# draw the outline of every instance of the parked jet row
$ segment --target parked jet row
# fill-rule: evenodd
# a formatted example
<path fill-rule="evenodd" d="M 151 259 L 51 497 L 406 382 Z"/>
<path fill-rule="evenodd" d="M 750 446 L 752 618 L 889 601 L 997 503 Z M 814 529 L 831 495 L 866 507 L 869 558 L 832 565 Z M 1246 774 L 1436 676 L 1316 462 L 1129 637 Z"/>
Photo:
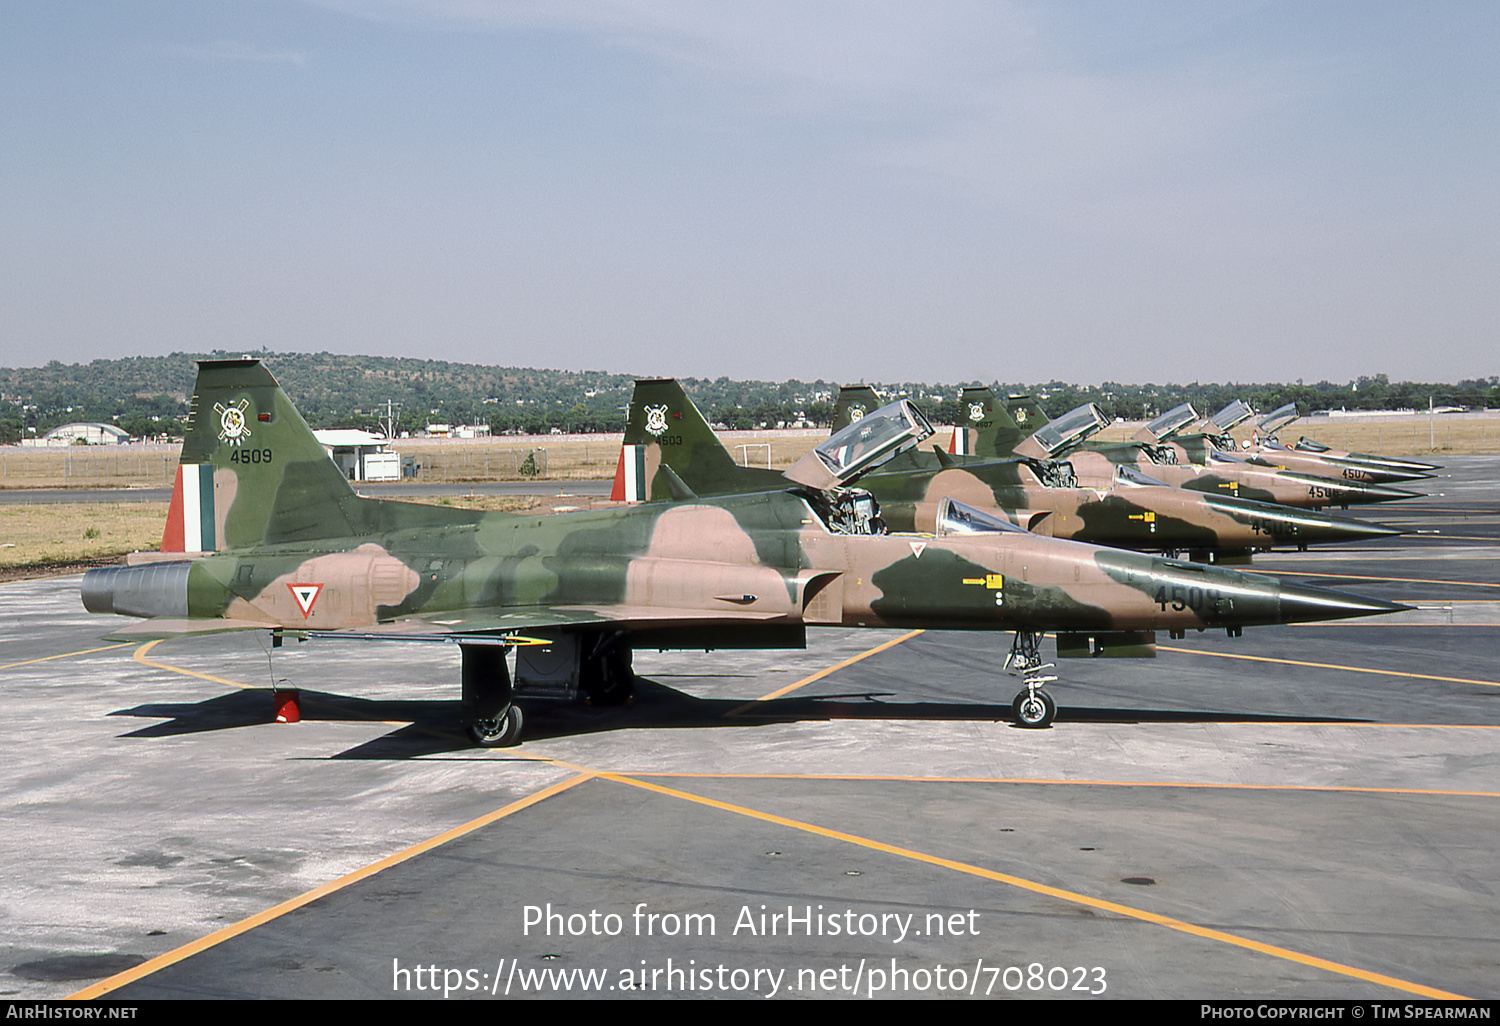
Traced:
<path fill-rule="evenodd" d="M 892 531 L 935 533 L 944 499 L 955 499 L 1039 534 L 1117 547 L 1174 554 L 1189 553 L 1196 560 L 1222 562 L 1271 548 L 1374 539 L 1399 533 L 1393 529 L 1307 510 L 1170 487 L 1124 467 L 1109 488 L 1099 489 L 1078 486 L 1069 462 L 1026 458 L 1000 459 L 913 450 L 899 454 L 859 481 L 878 500 L 884 521 Z M 777 471 L 738 466 L 676 380 L 638 380 L 628 416 L 616 498 L 665 499 L 723 495 L 776 488 L 785 482 Z M 872 389 L 844 389 L 835 413 L 836 431 L 879 404 Z M 1005 429 L 1020 437 L 1013 424 Z"/>
<path fill-rule="evenodd" d="M 1007 404 L 1001 405 L 987 389 L 964 389 L 964 401 L 985 404 L 987 418 L 1040 426 L 1006 452 L 988 452 L 986 439 L 997 435 L 980 432 L 975 444 L 980 455 L 1019 455 L 1069 462 L 1079 483 L 1087 487 L 1108 488 L 1121 468 L 1130 468 L 1174 487 L 1311 509 L 1364 504 L 1419 497 L 1420 493 L 1340 478 L 1307 475 L 1265 464 L 1256 465 L 1235 454 L 1208 445 L 1192 451 L 1170 440 L 1155 442 L 1141 439 L 1112 443 L 1091 440 L 1109 422 L 1095 404 L 1087 403 L 1050 422 L 1038 404 L 1029 396 L 1012 397 Z"/>
<path fill-rule="evenodd" d="M 1441 469 L 1441 465 L 1408 459 L 1334 450 L 1304 437 L 1290 447 L 1280 444 L 1274 433 L 1298 417 L 1295 404 L 1288 404 L 1262 417 L 1258 423 L 1255 439 L 1246 445 L 1245 452 L 1274 464 L 1310 472 L 1333 473 L 1355 480 L 1366 480 L 1377 483 L 1417 480 L 1430 476 L 1431 472 Z"/>
<path fill-rule="evenodd" d="M 233 630 L 356 641 L 419 640 L 457 644 L 462 654 L 461 692 L 464 724 L 478 744 L 513 744 L 523 728 L 520 698 L 588 694 L 598 701 L 619 701 L 631 692 L 633 648 L 799 647 L 809 626 L 927 628 L 1016 632 L 1012 666 L 1024 679 L 1013 705 L 1019 723 L 1046 726 L 1055 714 L 1038 645 L 1041 632 L 1058 632 L 1062 650 L 1095 653 L 1154 650 L 1154 631 L 1223 628 L 1235 636 L 1245 626 L 1360 616 L 1402 609 L 1395 604 L 1244 573 L 1026 533 L 959 502 L 948 501 L 931 537 L 890 533 L 870 492 L 851 486 L 861 474 L 931 432 L 918 410 L 902 402 L 828 439 L 766 491 L 534 517 L 369 499 L 356 495 L 267 370 L 255 359 L 201 362 L 172 510 L 178 536 L 201 539 L 202 553 L 163 554 L 163 561 L 90 570 L 81 586 L 86 609 L 145 618 L 115 635 L 138 638 Z M 673 429 L 667 410 L 647 414 L 659 443 Z M 509 648 L 518 650 L 514 681 L 504 655 Z"/>

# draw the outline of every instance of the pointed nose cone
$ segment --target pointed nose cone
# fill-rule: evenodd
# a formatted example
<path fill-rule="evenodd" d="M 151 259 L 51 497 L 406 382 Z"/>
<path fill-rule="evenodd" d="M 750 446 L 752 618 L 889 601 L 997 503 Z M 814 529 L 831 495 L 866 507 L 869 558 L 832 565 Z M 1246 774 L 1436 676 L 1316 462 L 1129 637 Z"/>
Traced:
<path fill-rule="evenodd" d="M 1349 518 L 1329 515 L 1317 523 L 1301 525 L 1299 533 L 1295 540 L 1301 543 L 1320 543 L 1365 541 L 1381 538 L 1398 536 L 1404 533 L 1399 529 Z"/>
<path fill-rule="evenodd" d="M 1404 611 L 1414 607 L 1368 598 L 1335 590 L 1282 583 L 1280 589 L 1280 622 L 1289 623 L 1330 620 Z"/>
<path fill-rule="evenodd" d="M 1402 530 L 1316 510 L 1244 499 L 1212 496 L 1205 500 L 1211 507 L 1236 519 L 1273 546 L 1285 546 L 1364 541 L 1403 534 Z M 1251 547 L 1264 547 L 1253 542 Z"/>
<path fill-rule="evenodd" d="M 1426 469 L 1383 460 L 1377 457 L 1367 457 L 1351 454 L 1347 456 L 1325 456 L 1320 459 L 1321 466 L 1314 473 L 1318 476 L 1327 476 L 1358 483 L 1386 484 L 1429 479 L 1434 475 Z"/>
<path fill-rule="evenodd" d="M 1425 497 L 1425 494 L 1379 485 L 1347 485 L 1340 488 L 1337 503 L 1363 504 Z"/>
<path fill-rule="evenodd" d="M 1244 522 L 1246 517 L 1277 546 L 1365 541 L 1403 534 L 1399 529 L 1313 510 L 1290 507 L 1269 503 L 1214 498 L 1209 501 L 1219 509 L 1237 516 Z"/>
<path fill-rule="evenodd" d="M 1377 456 L 1360 453 L 1349 453 L 1350 458 L 1372 466 L 1404 471 L 1419 472 L 1429 472 L 1443 469 L 1443 465 L 1435 464 L 1403 458 Z"/>
<path fill-rule="evenodd" d="M 1350 463 L 1345 465 L 1357 470 L 1366 476 L 1360 480 L 1376 484 L 1383 484 L 1407 482 L 1430 479 L 1433 475 L 1429 473 L 1374 464 L 1362 463 Z"/>

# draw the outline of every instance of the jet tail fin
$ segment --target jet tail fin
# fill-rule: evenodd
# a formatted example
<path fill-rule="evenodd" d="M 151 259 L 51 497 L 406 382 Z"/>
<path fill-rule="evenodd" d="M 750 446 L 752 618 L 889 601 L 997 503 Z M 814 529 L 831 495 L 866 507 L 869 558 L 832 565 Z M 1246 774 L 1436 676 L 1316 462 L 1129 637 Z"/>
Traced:
<path fill-rule="evenodd" d="M 203 551 L 362 536 L 390 529 L 453 522 L 473 516 L 467 511 L 361 498 L 355 492 L 269 371 L 256 359 L 200 361 L 181 457 L 181 468 L 169 516 L 163 550 L 180 551 Z"/>
<path fill-rule="evenodd" d="M 842 386 L 835 406 L 832 433 L 836 433 L 868 413 L 885 406 L 887 402 L 869 384 L 868 385 Z"/>
<path fill-rule="evenodd" d="M 711 496 L 785 488 L 787 483 L 777 472 L 739 466 L 676 379 L 640 379 L 636 383 L 628 414 L 613 497 L 626 501 L 658 501 L 689 496 Z M 670 469 L 672 478 L 660 473 L 659 468 Z"/>
<path fill-rule="evenodd" d="M 999 401 L 988 387 L 965 387 L 960 398 L 960 422 L 955 428 L 951 450 L 954 454 L 995 458 L 1010 458 L 1015 448 L 1026 436 L 1004 404 Z"/>
<path fill-rule="evenodd" d="M 1013 420 L 1022 428 L 1033 432 L 1048 423 L 1050 419 L 1033 395 L 1011 395 L 1007 400 L 1006 409 Z"/>
<path fill-rule="evenodd" d="M 182 511 L 185 526 L 192 522 L 195 509 L 203 551 L 358 534 L 356 518 L 349 515 L 360 500 L 269 371 L 256 359 L 200 361 L 181 458 Z"/>

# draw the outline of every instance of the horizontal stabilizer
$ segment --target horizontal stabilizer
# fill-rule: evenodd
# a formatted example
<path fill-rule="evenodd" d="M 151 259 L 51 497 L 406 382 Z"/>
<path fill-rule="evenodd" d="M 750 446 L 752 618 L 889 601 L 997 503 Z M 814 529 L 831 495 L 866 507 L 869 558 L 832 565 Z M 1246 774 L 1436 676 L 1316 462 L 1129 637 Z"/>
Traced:
<path fill-rule="evenodd" d="M 251 630 L 270 630 L 276 628 L 277 624 L 249 620 L 164 617 L 156 617 L 127 625 L 105 636 L 105 640 L 122 641 L 144 641 Z"/>

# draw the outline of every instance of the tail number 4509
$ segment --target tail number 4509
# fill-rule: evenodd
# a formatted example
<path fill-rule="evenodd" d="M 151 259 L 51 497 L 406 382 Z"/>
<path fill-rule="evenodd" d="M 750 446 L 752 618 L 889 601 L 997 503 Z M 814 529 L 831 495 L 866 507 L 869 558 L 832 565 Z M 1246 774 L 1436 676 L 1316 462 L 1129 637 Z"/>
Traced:
<path fill-rule="evenodd" d="M 230 463 L 251 464 L 268 464 L 272 462 L 272 450 L 268 448 L 262 449 L 236 449 L 231 452 Z"/>
<path fill-rule="evenodd" d="M 1220 597 L 1219 589 L 1207 589 L 1196 586 L 1186 586 L 1174 584 L 1168 589 L 1166 585 L 1159 586 L 1152 600 L 1165 612 L 1169 604 L 1174 611 L 1181 611 L 1189 608 L 1198 613 L 1207 608 L 1217 608 Z"/>

